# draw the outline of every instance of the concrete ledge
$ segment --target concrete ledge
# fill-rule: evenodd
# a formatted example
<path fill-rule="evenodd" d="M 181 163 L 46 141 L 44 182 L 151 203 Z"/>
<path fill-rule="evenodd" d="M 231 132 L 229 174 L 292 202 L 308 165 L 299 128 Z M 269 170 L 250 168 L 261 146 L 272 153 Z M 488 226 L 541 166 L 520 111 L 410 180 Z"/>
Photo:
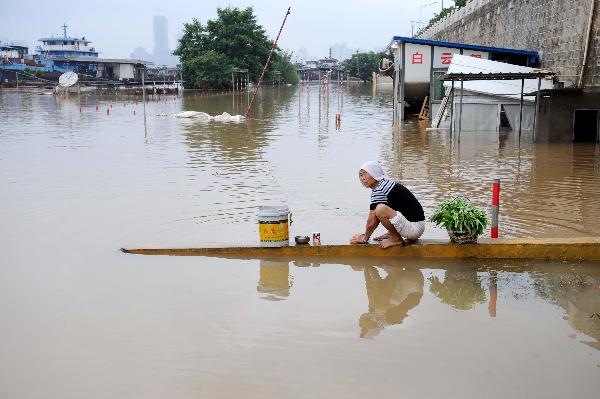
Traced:
<path fill-rule="evenodd" d="M 404 247 L 397 246 L 386 249 L 382 249 L 375 245 L 333 245 L 311 246 L 307 245 L 276 248 L 247 247 L 203 248 L 167 248 L 121 249 L 124 253 L 150 255 L 193 256 L 205 256 L 247 259 L 262 259 L 278 257 L 302 257 L 306 256 L 345 257 L 402 257 L 425 258 L 469 258 L 492 259 L 517 259 L 566 260 L 576 261 L 583 260 L 600 260 L 600 237 L 580 237 L 582 238 L 540 239 L 480 239 L 477 244 L 453 244 L 446 240 L 420 240 L 415 244 Z"/>

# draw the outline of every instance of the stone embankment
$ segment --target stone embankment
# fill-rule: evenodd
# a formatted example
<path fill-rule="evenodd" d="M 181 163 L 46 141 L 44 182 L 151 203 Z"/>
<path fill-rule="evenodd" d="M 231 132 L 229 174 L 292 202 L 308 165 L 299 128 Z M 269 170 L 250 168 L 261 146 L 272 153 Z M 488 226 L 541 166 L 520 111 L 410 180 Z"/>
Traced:
<path fill-rule="evenodd" d="M 422 38 L 537 51 L 540 56 L 542 68 L 548 68 L 558 73 L 558 79 L 566 82 L 566 86 L 577 86 L 581 78 L 584 89 L 600 92 L 600 0 L 471 0 L 464 6 L 429 28 L 418 37 Z M 590 15 L 593 9 L 593 17 L 590 22 Z M 584 55 L 587 47 L 587 60 Z"/>

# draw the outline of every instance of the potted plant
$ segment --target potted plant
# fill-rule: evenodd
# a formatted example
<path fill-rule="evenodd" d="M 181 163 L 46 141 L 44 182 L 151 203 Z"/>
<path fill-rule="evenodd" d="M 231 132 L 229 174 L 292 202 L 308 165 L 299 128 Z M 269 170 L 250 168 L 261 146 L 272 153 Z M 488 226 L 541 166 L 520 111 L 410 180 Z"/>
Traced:
<path fill-rule="evenodd" d="M 445 227 L 452 242 L 461 244 L 466 243 L 476 243 L 478 236 L 482 234 L 487 225 L 488 221 L 486 213 L 472 205 L 470 201 L 464 197 L 459 197 L 440 203 L 430 218 L 430 221 L 434 223 L 439 227 Z"/>

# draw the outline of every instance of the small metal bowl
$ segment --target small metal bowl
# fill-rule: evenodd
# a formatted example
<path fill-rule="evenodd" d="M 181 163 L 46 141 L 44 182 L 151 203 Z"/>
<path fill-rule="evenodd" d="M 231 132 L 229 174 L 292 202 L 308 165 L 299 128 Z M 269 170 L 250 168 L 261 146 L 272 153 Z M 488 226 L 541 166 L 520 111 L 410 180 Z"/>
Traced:
<path fill-rule="evenodd" d="M 310 237 L 308 236 L 295 236 L 295 242 L 298 244 L 308 244 L 310 241 Z"/>

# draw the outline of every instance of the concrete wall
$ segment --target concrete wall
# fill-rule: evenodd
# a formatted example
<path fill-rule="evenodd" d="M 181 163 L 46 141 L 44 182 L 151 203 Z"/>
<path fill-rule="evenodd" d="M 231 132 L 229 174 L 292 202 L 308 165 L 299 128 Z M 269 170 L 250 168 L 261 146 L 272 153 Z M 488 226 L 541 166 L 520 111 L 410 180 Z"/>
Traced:
<path fill-rule="evenodd" d="M 541 55 L 541 67 L 550 69 L 558 73 L 558 79 L 576 86 L 581 71 L 591 5 L 592 0 L 471 0 L 466 6 L 456 11 L 427 30 L 419 37 L 423 38 L 536 51 Z M 583 86 L 594 91 L 600 89 L 600 0 L 593 0 L 595 4 L 595 11 L 590 38 L 588 57 L 584 74 Z"/>
<path fill-rule="evenodd" d="M 573 142 L 573 127 L 575 110 L 580 109 L 600 109 L 600 94 L 592 92 L 584 92 L 577 90 L 565 90 L 554 93 L 550 96 L 542 97 L 536 130 L 536 141 L 545 142 Z"/>
<path fill-rule="evenodd" d="M 119 80 L 128 79 L 133 79 L 134 77 L 134 65 L 130 64 L 119 64 L 119 71 L 118 78 Z"/>

